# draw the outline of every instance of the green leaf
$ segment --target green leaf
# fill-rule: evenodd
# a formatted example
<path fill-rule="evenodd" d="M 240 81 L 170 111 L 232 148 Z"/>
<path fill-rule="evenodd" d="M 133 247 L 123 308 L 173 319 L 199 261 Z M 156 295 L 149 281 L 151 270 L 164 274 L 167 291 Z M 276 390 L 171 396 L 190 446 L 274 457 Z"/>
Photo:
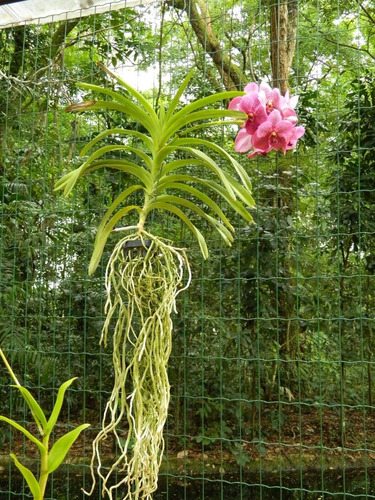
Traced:
<path fill-rule="evenodd" d="M 192 69 L 185 78 L 176 93 L 170 104 L 166 115 L 165 120 L 166 121 L 171 117 L 180 101 L 181 97 L 188 85 L 191 79 L 195 72 L 195 71 L 196 70 Z"/>
<path fill-rule="evenodd" d="M 146 189 L 151 190 L 153 185 L 152 182 L 152 178 L 149 171 L 141 166 L 125 160 L 113 159 L 107 160 L 101 160 L 96 162 L 92 165 L 85 171 L 84 175 L 97 170 L 101 168 L 110 168 L 119 170 L 130 174 L 136 177 L 145 185 Z"/>
<path fill-rule="evenodd" d="M 118 195 L 109 208 L 106 213 L 103 217 L 98 228 L 97 236 L 100 232 L 101 234 L 103 230 L 110 217 L 117 207 L 129 196 L 133 193 L 139 190 L 145 188 L 141 185 L 133 185 L 128 188 Z"/>
<path fill-rule="evenodd" d="M 244 122 L 243 118 L 242 120 L 238 119 L 239 120 L 221 120 L 205 122 L 183 129 L 185 130 L 179 131 L 179 136 L 192 136 L 192 132 L 194 132 L 198 130 L 215 126 L 229 126 L 236 125 L 241 126 Z"/>
<path fill-rule="evenodd" d="M 47 451 L 45 447 L 41 441 L 40 441 L 35 437 L 28 431 L 23 427 L 16 422 L 6 417 L 2 416 L 0 416 L 0 421 L 3 421 L 9 424 L 24 434 L 31 441 L 35 444 L 36 444 L 41 453 L 46 453 Z"/>
<path fill-rule="evenodd" d="M 66 174 L 60 179 L 55 183 L 55 187 L 54 188 L 55 191 L 60 190 L 64 190 L 64 195 L 66 196 L 70 193 L 74 186 L 80 176 L 82 170 L 81 167 L 78 168 Z"/>
<path fill-rule="evenodd" d="M 206 213 L 206 218 L 219 233 L 223 239 L 225 243 L 230 247 L 234 240 L 233 234 L 222 224 L 214 218 L 207 214 Z"/>
<path fill-rule="evenodd" d="M 143 111 L 135 104 L 125 98 L 127 102 L 126 105 L 111 101 L 93 101 L 85 107 L 81 108 L 82 103 L 74 104 L 65 109 L 69 112 L 84 112 L 106 110 L 118 111 L 128 115 L 143 125 L 154 139 L 157 140 L 160 128 L 150 117 L 147 113 Z M 88 84 L 76 84 L 82 87 L 89 88 L 93 86 Z"/>
<path fill-rule="evenodd" d="M 167 145 L 160 149 L 157 153 L 154 158 L 154 167 L 156 171 L 158 171 L 163 162 L 168 155 L 175 152 L 176 151 L 176 147 L 172 145 L 172 146 Z"/>
<path fill-rule="evenodd" d="M 154 146 L 152 140 L 146 135 L 134 130 L 130 130 L 119 128 L 112 129 L 106 130 L 100 133 L 93 139 L 87 144 L 83 148 L 80 153 L 80 157 L 82 157 L 98 142 L 104 138 L 111 135 L 130 135 L 135 137 L 141 140 L 148 148 L 152 153 Z"/>
<path fill-rule="evenodd" d="M 119 104 L 132 109 L 138 108 L 138 105 L 137 105 L 119 92 L 108 88 L 89 83 L 81 82 L 77 82 L 77 86 L 81 88 L 95 92 L 100 94 L 104 94 L 110 96 L 116 103 L 116 100 Z M 145 100 L 148 105 L 148 109 L 146 111 L 138 109 L 145 115 L 148 114 L 151 119 L 155 120 L 156 125 L 157 117 L 151 105 L 147 103 L 144 97 L 138 94 L 144 102 Z M 72 109 L 74 110 L 74 104 L 68 107 L 68 111 Z M 102 101 L 105 102 L 111 102 L 109 101 Z M 93 106 L 94 102 L 90 105 Z M 88 103 L 88 107 L 90 106 Z"/>
<path fill-rule="evenodd" d="M 216 109 L 212 110 L 208 109 L 206 110 L 198 111 L 187 115 L 183 115 L 177 119 L 174 115 L 170 121 L 169 126 L 163 133 L 161 141 L 163 142 L 168 140 L 170 138 L 177 132 L 183 128 L 190 123 L 196 121 L 225 117 L 241 118 L 246 119 L 246 115 L 242 112 L 230 110 L 222 110 Z"/>
<path fill-rule="evenodd" d="M 35 500 L 42 500 L 42 494 L 37 480 L 33 474 L 29 469 L 22 465 L 14 454 L 10 454 L 11 458 L 13 459 L 15 464 L 25 479 Z"/>
<path fill-rule="evenodd" d="M 224 170 L 224 176 L 225 174 L 227 180 L 231 185 L 232 188 L 240 199 L 249 207 L 255 207 L 255 202 L 251 194 L 248 189 L 247 189 L 239 182 L 231 176 L 226 172 Z"/>
<path fill-rule="evenodd" d="M 158 193 L 167 189 L 175 189 L 184 191 L 188 192 L 194 196 L 199 199 L 209 207 L 213 212 L 217 214 L 224 223 L 228 226 L 231 231 L 235 231 L 233 227 L 223 212 L 217 204 L 208 196 L 197 189 L 189 185 L 177 182 L 171 182 L 167 183 L 163 183 L 161 190 L 159 184 L 157 192 Z"/>
<path fill-rule="evenodd" d="M 248 222 L 253 222 L 253 219 L 251 215 L 246 209 L 243 204 L 241 200 L 235 200 L 231 197 L 223 186 L 214 181 L 200 178 L 193 176 L 182 174 L 172 174 L 174 175 L 165 176 L 160 182 L 158 187 L 162 190 L 164 186 L 174 182 L 192 182 L 200 184 L 205 186 L 211 189 L 220 195 L 231 207 L 234 210 L 244 219 Z M 244 191 L 245 189 L 241 185 L 240 186 Z M 254 206 L 252 203 L 250 206 Z M 236 186 L 233 187 L 236 189 Z M 248 205 L 246 202 L 246 206 Z"/>
<path fill-rule="evenodd" d="M 35 421 L 37 425 L 45 431 L 47 423 L 47 421 L 43 411 L 35 399 L 29 391 L 25 388 L 16 384 L 14 387 L 19 389 L 24 399 L 29 407 Z"/>
<path fill-rule="evenodd" d="M 208 255 L 208 250 L 206 242 L 202 234 L 197 228 L 184 213 L 183 211 L 173 205 L 163 202 L 156 201 L 150 208 L 150 212 L 153 209 L 159 209 L 169 211 L 173 213 L 179 217 L 189 228 L 192 232 L 196 238 L 199 244 L 204 259 L 207 259 Z"/>
<path fill-rule="evenodd" d="M 158 197 L 158 201 L 176 205 L 181 205 L 188 208 L 202 217 L 202 218 L 207 220 L 220 234 L 229 246 L 233 240 L 233 236 L 231 232 L 224 226 L 222 224 L 199 207 L 190 201 L 176 196 L 170 195 L 162 195 Z"/>
<path fill-rule="evenodd" d="M 203 139 L 199 139 L 185 138 L 177 141 L 176 140 L 177 144 L 188 145 L 192 145 L 194 146 L 198 144 L 206 147 L 220 154 L 221 156 L 230 161 L 230 162 L 235 169 L 243 184 L 250 193 L 252 189 L 251 181 L 247 173 L 240 163 L 234 158 L 223 148 L 209 141 Z"/>
<path fill-rule="evenodd" d="M 140 149 L 132 146 L 127 146 L 127 150 L 134 153 L 141 158 L 144 162 L 149 168 L 149 170 L 151 170 L 153 162 L 149 155 Z"/>
<path fill-rule="evenodd" d="M 216 229 L 217 229 L 223 225 L 218 221 L 208 214 L 202 209 L 190 201 L 180 197 L 166 194 L 168 195 L 161 195 L 156 199 L 159 201 L 176 205 L 180 205 L 185 207 L 196 213 L 201 217 L 205 219 Z M 232 236 L 228 237 L 229 231 L 225 227 L 225 231 L 219 231 L 221 235 L 226 234 L 226 238 L 230 239 Z M 229 224 L 232 230 L 234 231 L 234 228 Z M 224 215 L 223 213 L 224 218 L 226 219 Z"/>
<path fill-rule="evenodd" d="M 88 166 L 90 165 L 96 160 L 102 156 L 108 153 L 112 153 L 116 151 L 126 151 L 129 147 L 125 145 L 105 145 L 107 146 L 103 146 L 92 153 L 88 159 L 80 166 L 81 170 L 83 170 Z"/>
<path fill-rule="evenodd" d="M 49 435 L 56 423 L 61 410 L 62 405 L 64 400 L 65 393 L 67 389 L 78 377 L 73 377 L 75 378 L 70 379 L 61 385 L 58 391 L 56 401 L 52 412 L 46 426 L 46 431 Z"/>
<path fill-rule="evenodd" d="M 127 145 L 108 145 L 100 148 L 93 152 L 89 158 L 81 165 L 82 172 L 81 176 L 85 175 L 84 170 L 96 160 L 102 156 L 108 153 L 113 153 L 116 151 L 127 151 L 134 152 L 143 159 L 147 166 L 151 167 L 152 161 L 150 157 L 143 151 L 137 148 Z M 121 161 L 127 161 L 126 159 Z"/>
<path fill-rule="evenodd" d="M 171 171 L 188 166 L 203 166 L 206 164 L 201 160 L 199 160 L 195 158 L 186 158 L 188 159 L 184 159 L 174 160 L 168 163 L 163 166 L 161 174 L 161 178 L 159 182 L 159 185 L 162 181 L 162 178 L 166 177 Z"/>
<path fill-rule="evenodd" d="M 69 450 L 79 436 L 82 431 L 90 426 L 90 424 L 82 424 L 82 425 L 71 431 L 60 438 L 56 441 L 49 453 L 48 458 L 48 463 L 47 467 L 48 473 L 51 473 L 57 469 L 64 459 Z"/>
<path fill-rule="evenodd" d="M 184 151 L 189 153 L 199 159 L 211 170 L 218 176 L 223 184 L 227 190 L 229 195 L 235 200 L 236 198 L 234 191 L 223 170 L 217 164 L 214 160 L 207 155 L 201 151 L 194 148 L 181 146 L 177 148 Z"/>
<path fill-rule="evenodd" d="M 255 205 L 254 201 L 242 185 L 239 182 L 237 188 L 233 182 L 232 186 L 240 197 L 242 201 L 238 200 L 233 200 L 228 194 L 224 187 L 213 181 L 209 180 L 201 180 L 202 184 L 204 184 L 218 192 L 236 212 L 242 216 L 246 221 L 250 222 L 254 222 L 253 218 L 249 212 L 248 212 L 243 204 L 243 199 L 246 199 L 245 205 L 249 207 L 254 207 Z M 226 178 L 230 179 L 229 174 Z M 244 196 L 246 193 L 246 197 Z M 252 203 L 250 204 L 250 200 Z M 240 194 L 239 189 L 241 192 Z"/>
<path fill-rule="evenodd" d="M 97 65 L 113 78 L 133 96 L 144 108 L 150 116 L 155 123 L 158 121 L 157 116 L 153 108 L 149 102 L 145 99 L 143 95 L 141 94 L 135 89 L 117 75 L 104 66 L 101 62 L 97 62 Z"/>
<path fill-rule="evenodd" d="M 151 190 L 152 184 L 150 173 L 146 169 L 139 165 L 123 160 L 110 159 L 106 160 L 100 160 L 89 166 L 88 164 L 83 172 L 82 166 L 75 170 L 67 174 L 55 183 L 55 191 L 63 189 L 65 197 L 70 193 L 79 177 L 81 177 L 99 169 L 104 168 L 110 168 L 117 169 L 135 176 L 142 182 L 148 190 Z M 70 176 L 74 179 L 69 180 Z"/>
<path fill-rule="evenodd" d="M 129 212 L 133 210 L 137 210 L 139 214 L 141 212 L 141 208 L 135 205 L 131 205 L 123 208 L 112 217 L 105 227 L 101 232 L 97 232 L 96 238 L 94 246 L 94 250 L 90 261 L 88 274 L 91 275 L 95 272 L 100 260 L 107 240 L 110 234 L 117 222 Z"/>
<path fill-rule="evenodd" d="M 158 115 L 161 126 L 164 123 L 166 114 L 165 110 L 165 106 L 164 106 L 163 102 L 159 101 L 159 110 Z"/>
<path fill-rule="evenodd" d="M 243 205 L 243 201 L 238 200 L 234 200 L 228 193 L 226 189 L 221 185 L 216 182 L 211 180 L 201 179 L 196 179 L 196 181 L 212 189 L 222 196 L 225 200 L 231 207 L 233 209 L 247 221 L 250 222 L 254 222 L 252 217 L 245 207 L 246 206 L 252 207 L 255 206 L 254 202 L 252 198 L 241 184 L 237 183 L 233 180 L 229 174 L 227 174 L 227 178 L 230 183 L 232 180 L 232 187 L 240 197 L 239 188 L 241 191 L 241 200 L 245 193 L 248 197 L 246 199 L 245 206 Z"/>
<path fill-rule="evenodd" d="M 206 97 L 197 100 L 187 105 L 178 112 L 173 118 L 176 119 L 186 115 L 190 114 L 197 109 L 213 104 L 213 103 L 231 99 L 237 97 L 246 95 L 245 91 L 223 91 L 225 92 L 216 93 Z M 228 111 L 233 111 L 232 109 Z M 236 114 L 233 115 L 236 116 Z"/>

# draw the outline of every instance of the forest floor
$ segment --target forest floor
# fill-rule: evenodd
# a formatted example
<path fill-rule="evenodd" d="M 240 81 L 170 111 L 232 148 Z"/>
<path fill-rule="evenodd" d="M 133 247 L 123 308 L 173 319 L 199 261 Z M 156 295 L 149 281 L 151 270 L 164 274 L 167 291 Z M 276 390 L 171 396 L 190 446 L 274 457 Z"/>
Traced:
<path fill-rule="evenodd" d="M 345 416 L 345 445 L 343 446 L 339 414 L 335 410 L 309 407 L 284 407 L 282 411 L 282 418 L 262 418 L 261 434 L 258 430 L 252 437 L 243 431 L 241 439 L 217 439 L 208 444 L 198 443 L 195 437 L 188 436 L 177 439 L 167 435 L 165 458 L 162 463 L 161 472 L 182 475 L 236 475 L 240 473 L 255 473 L 260 470 L 265 473 L 275 473 L 281 469 L 285 471 L 309 470 L 362 469 L 375 469 L 375 414 L 361 410 L 347 410 Z M 19 458 L 26 456 L 34 459 L 37 455 L 37 450 L 32 443 L 26 442 L 22 434 L 13 431 L 11 443 L 6 436 L 0 448 L 0 470 L 8 462 L 10 450 Z M 91 440 L 96 435 L 93 430 L 88 429 L 76 442 L 65 460 L 76 465 L 89 463 L 91 458 Z M 109 439 L 102 446 L 103 462 L 109 461 L 115 452 L 114 442 Z M 56 429 L 55 440 L 67 430 L 63 425 Z M 243 421 L 243 429 L 249 429 L 249 422 Z M 30 425 L 29 430 L 36 435 L 36 428 Z M 74 427 L 73 422 L 69 429 Z"/>
<path fill-rule="evenodd" d="M 341 433 L 340 414 L 332 409 L 283 407 L 281 419 L 262 418 L 261 433 L 248 436 L 243 433 L 242 439 L 220 440 L 204 447 L 193 440 L 186 439 L 185 447 L 179 447 L 177 443 L 168 446 L 168 468 L 190 474 L 203 472 L 207 474 L 210 469 L 221 474 L 240 472 L 255 472 L 260 471 L 274 473 L 281 469 L 293 471 L 294 470 L 349 469 L 375 468 L 375 413 L 364 414 L 363 411 L 348 410 L 345 414 L 345 443 L 343 444 L 344 433 Z M 248 428 L 243 421 L 243 427 Z"/>

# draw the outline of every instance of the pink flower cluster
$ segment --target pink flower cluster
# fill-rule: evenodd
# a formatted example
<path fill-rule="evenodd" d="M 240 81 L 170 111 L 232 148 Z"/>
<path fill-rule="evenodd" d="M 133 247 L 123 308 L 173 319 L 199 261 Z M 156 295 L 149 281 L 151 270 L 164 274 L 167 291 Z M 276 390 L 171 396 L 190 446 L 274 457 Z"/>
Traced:
<path fill-rule="evenodd" d="M 298 96 L 290 97 L 288 90 L 284 97 L 277 88 L 272 89 L 268 84 L 264 83 L 259 85 L 255 83 L 250 83 L 245 88 L 246 95 L 234 98 L 230 103 L 229 109 L 241 111 L 248 116 L 237 136 L 235 140 L 235 151 L 240 152 L 248 152 L 252 150 L 249 156 L 250 159 L 256 155 L 266 155 L 269 151 L 282 149 L 285 155 L 287 150 L 291 149 L 295 147 L 298 139 L 306 132 L 303 126 L 296 126 L 298 119 L 294 110 L 298 101 Z"/>

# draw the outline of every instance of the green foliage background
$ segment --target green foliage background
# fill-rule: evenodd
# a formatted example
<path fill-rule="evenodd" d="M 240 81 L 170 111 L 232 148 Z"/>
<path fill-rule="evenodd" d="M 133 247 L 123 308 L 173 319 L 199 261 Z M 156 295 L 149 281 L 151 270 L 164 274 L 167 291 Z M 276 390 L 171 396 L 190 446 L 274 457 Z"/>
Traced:
<path fill-rule="evenodd" d="M 245 155 L 237 157 L 252 179 L 257 206 L 252 214 L 257 224 L 247 226 L 238 219 L 235 244 L 229 249 L 213 234 L 207 236 L 211 258 L 204 263 L 195 242 L 176 219 L 154 216 L 151 229 L 188 248 L 194 276 L 189 290 L 180 297 L 174 324 L 174 345 L 170 365 L 172 400 L 166 434 L 170 458 L 181 450 L 216 451 L 223 465 L 229 452 L 236 460 L 238 474 L 254 461 L 253 444 L 261 460 L 276 442 L 280 464 L 288 434 L 296 436 L 297 455 L 303 457 L 303 450 L 316 453 L 322 466 L 326 452 L 338 449 L 343 462 L 349 452 L 373 453 L 375 438 L 370 430 L 374 407 L 373 375 L 375 278 L 374 238 L 375 140 L 375 11 L 371 3 L 321 1 L 298 2 L 297 43 L 289 80 L 292 93 L 300 94 L 298 114 L 307 131 L 295 152 L 250 160 Z M 164 4 L 131 8 L 63 23 L 2 29 L 0 37 L 0 343 L 24 384 L 38 396 L 42 407 L 48 407 L 53 390 L 72 375 L 80 377 L 70 392 L 69 410 L 65 407 L 65 425 L 86 421 L 97 427 L 111 384 L 111 355 L 98 346 L 104 310 L 103 271 L 116 234 L 107 245 L 99 270 L 89 278 L 87 272 L 97 226 L 111 200 L 131 182 L 127 176 L 112 172 L 100 173 L 80 182 L 68 201 L 53 193 L 54 182 L 64 173 L 80 165 L 79 151 L 98 131 L 115 126 L 132 127 L 125 116 L 104 114 L 79 116 L 63 113 L 64 106 L 91 96 L 75 88 L 76 80 L 112 86 L 95 64 L 96 60 L 117 69 L 125 80 L 137 76 L 140 83 L 153 67 L 153 82 L 144 93 L 154 105 L 167 101 L 192 66 L 199 68 L 187 94 L 189 101 L 223 89 L 222 76 L 195 36 L 185 12 L 171 2 Z M 255 77 L 270 82 L 269 39 L 269 2 L 227 2 L 209 1 L 212 27 L 224 51 L 241 71 L 244 85 Z M 0 367 L 0 412 L 22 422 L 30 420 L 19 396 L 10 388 L 7 373 Z M 234 129 L 225 132 L 212 129 L 209 138 L 233 152 Z M 317 417 L 316 440 L 304 442 L 303 431 L 313 413 Z M 326 410 L 339 417 L 340 425 L 327 433 L 324 417 Z M 0 447 L 8 445 L 8 429 L 0 426 Z M 198 470 L 203 477 L 207 470 L 203 457 Z M 360 433 L 353 422 L 361 420 Z"/>

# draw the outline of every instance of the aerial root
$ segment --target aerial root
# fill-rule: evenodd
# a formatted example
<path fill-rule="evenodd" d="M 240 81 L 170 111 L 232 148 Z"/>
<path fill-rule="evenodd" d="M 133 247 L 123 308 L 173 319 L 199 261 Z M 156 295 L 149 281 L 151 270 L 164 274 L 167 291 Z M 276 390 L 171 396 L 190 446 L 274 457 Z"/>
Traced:
<path fill-rule="evenodd" d="M 176 308 L 176 296 L 189 286 L 191 274 L 189 264 L 184 250 L 173 247 L 166 241 L 143 231 L 140 236 L 132 234 L 125 237 L 117 243 L 109 260 L 106 271 L 106 284 L 107 300 L 105 308 L 106 316 L 100 343 L 107 345 L 111 320 L 115 322 L 113 334 L 113 351 L 114 385 L 102 419 L 102 428 L 93 442 L 93 453 L 91 462 L 92 488 L 85 494 L 92 495 L 96 484 L 95 471 L 102 480 L 102 494 L 113 500 L 113 495 L 120 486 L 124 486 L 123 500 L 150 500 L 157 487 L 158 473 L 164 449 L 163 429 L 167 417 L 170 395 L 167 367 L 172 345 L 172 326 L 171 314 Z M 108 471 L 103 470 L 100 450 L 102 442 L 112 434 L 120 454 Z M 128 243 L 139 239 L 143 245 L 139 250 L 128 250 Z M 185 271 L 187 271 L 187 282 L 183 284 Z M 118 477 L 120 471 L 124 473 Z"/>

